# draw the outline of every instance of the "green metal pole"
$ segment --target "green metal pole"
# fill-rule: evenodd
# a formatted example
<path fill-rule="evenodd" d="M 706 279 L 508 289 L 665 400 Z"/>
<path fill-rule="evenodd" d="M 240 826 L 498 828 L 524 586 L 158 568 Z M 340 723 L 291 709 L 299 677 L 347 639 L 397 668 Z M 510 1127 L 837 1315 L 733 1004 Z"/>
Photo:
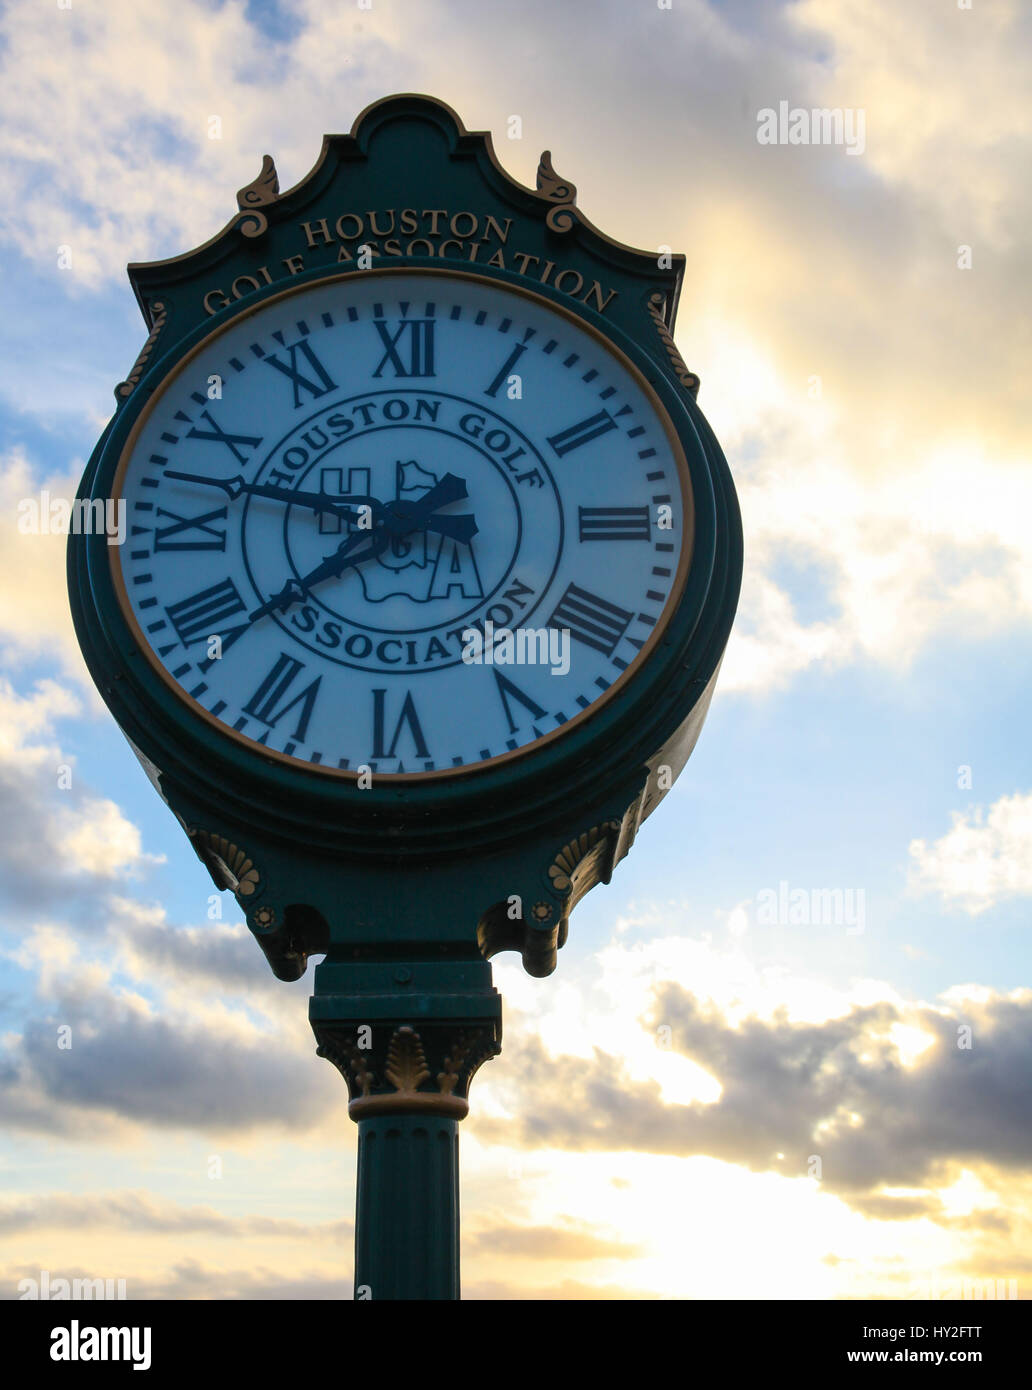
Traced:
<path fill-rule="evenodd" d="M 355 1255 L 355 1299 L 457 1300 L 460 1296 L 458 1119 L 444 1117 L 386 1114 L 359 1120 Z"/>

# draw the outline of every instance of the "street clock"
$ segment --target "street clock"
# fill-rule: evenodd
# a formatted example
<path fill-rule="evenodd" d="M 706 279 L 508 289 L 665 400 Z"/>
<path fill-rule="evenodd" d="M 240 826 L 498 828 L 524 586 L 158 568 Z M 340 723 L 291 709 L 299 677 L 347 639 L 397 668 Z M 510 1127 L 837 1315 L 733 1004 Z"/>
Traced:
<path fill-rule="evenodd" d="M 467 132 L 450 108 L 424 97 L 401 95 L 370 106 L 348 136 L 328 136 L 314 170 L 282 194 L 271 158 L 238 197 L 238 216 L 200 249 L 129 270 L 150 334 L 84 475 L 79 497 L 122 504 L 128 525 L 123 547 L 86 535 L 70 538 L 69 583 L 78 638 L 102 695 L 219 888 L 232 890 L 277 976 L 294 980 L 321 953 L 310 1014 L 321 1049 L 344 1073 L 365 1139 L 379 1122 L 456 1124 L 474 1071 L 500 1048 L 500 1007 L 487 959 L 516 949 L 533 975 L 552 971 L 576 901 L 611 873 L 683 768 L 701 729 L 735 611 L 741 574 L 741 526 L 727 463 L 695 400 L 698 384 L 671 339 L 685 258 L 635 250 L 605 237 L 577 209 L 574 189 L 543 154 L 534 191 L 502 171 L 487 135 Z M 384 1284 L 367 1221 L 360 1221 L 359 1264 Z"/>

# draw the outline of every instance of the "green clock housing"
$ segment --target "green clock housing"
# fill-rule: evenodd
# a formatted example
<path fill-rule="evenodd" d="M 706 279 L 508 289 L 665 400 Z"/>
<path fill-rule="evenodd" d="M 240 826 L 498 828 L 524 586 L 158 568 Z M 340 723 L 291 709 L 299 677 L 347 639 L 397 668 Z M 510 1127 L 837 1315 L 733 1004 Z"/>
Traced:
<path fill-rule="evenodd" d="M 281 196 L 269 160 L 232 225 L 196 252 L 129 271 L 153 333 L 84 475 L 80 496 L 124 499 L 132 534 L 114 554 L 101 537 L 72 537 L 68 568 L 76 626 L 98 687 L 220 887 L 232 888 L 278 975 L 295 978 L 309 954 L 341 947 L 401 954 L 464 939 L 485 954 L 518 948 L 533 974 L 551 970 L 575 900 L 610 873 L 682 768 L 700 730 L 735 609 L 741 573 L 741 529 L 729 472 L 669 334 L 685 262 L 620 247 L 587 223 L 544 156 L 537 192 L 514 183 L 497 165 L 488 136 L 466 133 L 452 111 L 427 97 L 393 97 L 368 109 L 348 137 L 328 137 L 314 172 Z M 423 528 L 392 535 L 383 553 L 359 558 L 381 529 L 382 507 L 409 508 L 447 473 L 462 479 L 467 496 L 446 515 L 472 518 L 472 543 Z M 566 635 L 572 670 L 560 675 L 554 660 L 508 665 L 482 642 L 482 661 L 462 663 L 463 633 L 486 630 Z M 347 542 L 350 566 L 253 622 L 253 615 Z"/>

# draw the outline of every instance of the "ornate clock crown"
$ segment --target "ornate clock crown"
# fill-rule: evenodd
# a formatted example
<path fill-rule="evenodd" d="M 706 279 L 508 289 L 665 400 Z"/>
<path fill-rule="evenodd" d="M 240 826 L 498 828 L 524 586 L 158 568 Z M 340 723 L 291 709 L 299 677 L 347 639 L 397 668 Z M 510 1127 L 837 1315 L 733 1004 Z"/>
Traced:
<path fill-rule="evenodd" d="M 671 336 L 686 262 L 681 254 L 643 252 L 607 237 L 577 207 L 575 184 L 556 175 L 549 150 L 542 153 L 534 191 L 513 180 L 498 161 L 489 132 L 469 132 L 447 104 L 427 96 L 408 94 L 382 98 L 361 112 L 348 135 L 326 135 L 316 166 L 296 185 L 281 194 L 273 157 L 265 154 L 259 176 L 237 193 L 238 213 L 208 243 L 174 258 L 129 266 L 130 280 L 151 333 L 127 379 L 115 389 L 119 403 L 131 396 L 159 345 L 165 352 L 167 342 L 273 286 L 357 267 L 361 248 L 376 243 L 369 264 L 416 264 L 517 275 L 528 288 L 555 289 L 576 312 L 587 310 L 640 337 L 642 307 L 661 353 L 683 387 L 696 397 L 700 379 L 686 367 Z M 382 251 L 380 241 L 396 240 L 398 250 Z"/>

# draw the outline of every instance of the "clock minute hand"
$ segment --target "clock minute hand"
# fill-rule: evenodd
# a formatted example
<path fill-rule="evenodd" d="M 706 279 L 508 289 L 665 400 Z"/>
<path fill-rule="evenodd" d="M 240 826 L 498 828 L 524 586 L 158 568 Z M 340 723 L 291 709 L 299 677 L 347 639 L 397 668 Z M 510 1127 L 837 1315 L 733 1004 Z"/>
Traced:
<path fill-rule="evenodd" d="M 320 512 L 324 511 L 351 519 L 357 519 L 356 507 L 369 506 L 374 517 L 382 510 L 383 504 L 376 498 L 359 494 L 345 494 L 338 497 L 325 493 L 296 490 L 270 484 L 248 482 L 238 475 L 230 478 L 215 478 L 173 470 L 167 470 L 163 476 L 218 488 L 234 501 L 242 495 L 262 496 L 309 508 Z"/>
<path fill-rule="evenodd" d="M 381 553 L 391 540 L 390 534 L 381 527 L 371 533 L 357 532 L 351 536 L 306 575 L 288 581 L 281 591 L 247 616 L 251 624 L 270 613 L 283 610 L 306 596 L 312 586 L 327 578 L 339 576 L 345 569 L 356 566 L 365 560 Z M 362 540 L 368 540 L 367 547 L 355 556 L 350 553 Z"/>
<path fill-rule="evenodd" d="M 354 522 L 362 519 L 357 508 L 364 506 L 370 508 L 371 520 L 375 520 L 385 511 L 385 505 L 372 496 L 359 494 L 334 495 L 286 488 L 276 485 L 248 482 L 238 475 L 230 478 L 216 478 L 168 469 L 163 476 L 220 489 L 233 501 L 244 495 L 262 496 L 309 508 L 317 512 L 326 512 Z M 470 517 L 429 517 L 420 525 L 413 525 L 411 529 L 426 529 L 465 543 L 471 540 L 477 529 Z M 434 506 L 445 505 L 466 495 L 463 483 L 463 491 L 457 494 L 451 485 L 440 492 Z M 400 503 L 403 508 L 416 507 L 416 503 Z"/>

